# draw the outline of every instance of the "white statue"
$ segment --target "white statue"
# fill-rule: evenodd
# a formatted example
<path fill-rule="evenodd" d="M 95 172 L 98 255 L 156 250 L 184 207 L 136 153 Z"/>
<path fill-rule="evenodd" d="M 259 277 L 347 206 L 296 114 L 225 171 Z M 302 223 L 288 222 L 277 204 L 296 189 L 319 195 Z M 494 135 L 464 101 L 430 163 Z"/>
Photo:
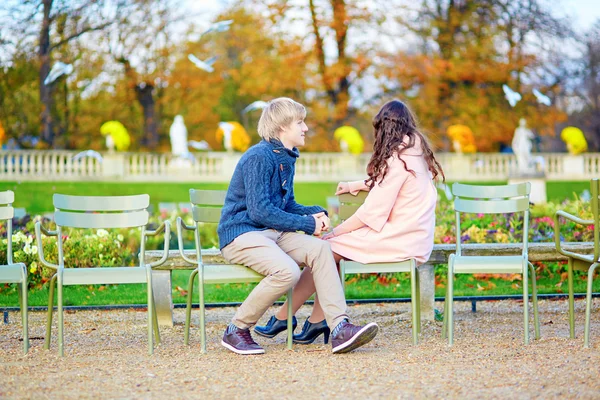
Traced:
<path fill-rule="evenodd" d="M 517 160 L 517 165 L 519 173 L 525 174 L 533 172 L 532 165 L 531 153 L 532 147 L 532 143 L 531 141 L 534 137 L 533 131 L 527 128 L 527 121 L 522 117 L 519 122 L 519 127 L 515 130 L 512 142 L 512 148 Z"/>
<path fill-rule="evenodd" d="M 187 135 L 187 131 L 182 115 L 176 115 L 173 123 L 170 128 L 170 134 L 171 150 L 173 155 L 183 157 L 185 158 L 189 152 L 188 147 Z"/>
<path fill-rule="evenodd" d="M 232 132 L 234 128 L 234 127 L 231 123 L 225 122 L 219 122 L 219 127 L 223 130 L 224 134 L 223 141 L 224 147 L 226 151 L 231 152 L 233 151 L 232 138 Z"/>

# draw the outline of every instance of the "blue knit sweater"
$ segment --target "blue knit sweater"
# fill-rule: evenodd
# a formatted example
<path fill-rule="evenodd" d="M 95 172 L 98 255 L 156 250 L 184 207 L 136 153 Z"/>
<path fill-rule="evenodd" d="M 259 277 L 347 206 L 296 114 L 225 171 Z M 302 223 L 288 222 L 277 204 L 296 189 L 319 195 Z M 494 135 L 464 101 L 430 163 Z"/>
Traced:
<path fill-rule="evenodd" d="M 218 228 L 218 233 L 221 250 L 237 237 L 247 232 L 271 229 L 289 232 L 302 231 L 311 235 L 315 229 L 315 220 L 311 215 L 326 210 L 319 206 L 304 206 L 295 202 L 293 184 L 296 160 L 300 155 L 296 148 L 290 150 L 284 147 L 280 141 L 271 139 L 271 141 L 264 140 L 248 149 L 237 164 L 228 189 Z"/>

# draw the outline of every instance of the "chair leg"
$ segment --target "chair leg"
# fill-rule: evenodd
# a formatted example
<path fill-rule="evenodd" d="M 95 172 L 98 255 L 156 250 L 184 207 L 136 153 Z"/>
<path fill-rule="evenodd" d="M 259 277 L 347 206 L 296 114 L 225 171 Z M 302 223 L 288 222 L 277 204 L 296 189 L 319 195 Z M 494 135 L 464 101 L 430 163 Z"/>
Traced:
<path fill-rule="evenodd" d="M 24 354 L 27 354 L 29 348 L 28 325 L 28 313 L 27 284 L 26 280 L 19 285 L 19 294 L 20 308 L 22 320 L 23 334 L 23 346 Z"/>
<path fill-rule="evenodd" d="M 417 306 L 417 320 L 418 332 L 420 336 L 422 328 L 421 317 L 421 299 L 420 284 L 421 276 L 420 278 L 420 273 L 418 269 L 415 264 L 416 273 L 415 275 L 417 279 L 416 286 L 417 292 L 416 296 Z"/>
<path fill-rule="evenodd" d="M 204 270 L 199 271 L 198 277 L 199 285 L 198 283 L 199 291 L 199 302 L 200 316 L 199 320 L 200 324 L 201 344 L 201 353 L 207 353 L 207 340 L 206 331 L 205 310 L 204 277 Z"/>
<path fill-rule="evenodd" d="M 154 296 L 152 296 L 153 310 L 152 319 L 153 323 L 153 327 L 155 340 L 157 345 L 161 343 L 160 333 L 159 328 L 157 315 L 155 301 Z"/>
<path fill-rule="evenodd" d="M 588 275 L 586 299 L 586 314 L 585 319 L 584 342 L 584 347 L 587 348 L 589 347 L 590 323 L 592 300 L 592 294 L 593 278 L 594 272 L 598 264 L 592 264 L 588 271 Z"/>
<path fill-rule="evenodd" d="M 148 354 L 151 355 L 153 354 L 154 345 L 153 342 L 153 316 L 155 312 L 154 308 L 153 293 L 151 276 L 151 272 L 148 272 L 149 277 L 147 279 L 147 306 L 148 310 L 147 321 L 148 346 Z"/>
<path fill-rule="evenodd" d="M 58 338 L 59 354 L 62 358 L 64 355 L 64 323 L 63 300 L 63 291 L 62 278 L 57 279 L 58 301 Z"/>
<path fill-rule="evenodd" d="M 418 342 L 418 324 L 417 320 L 418 316 L 416 296 L 417 296 L 417 290 L 418 279 L 416 276 L 418 273 L 414 267 L 411 267 L 411 295 L 412 317 L 412 327 L 413 345 L 417 346 Z"/>
<path fill-rule="evenodd" d="M 528 305 L 529 300 L 528 289 L 529 291 L 528 284 L 528 275 L 527 270 L 528 269 L 524 268 L 522 276 L 523 276 L 523 300 L 524 312 L 523 310 L 524 318 L 524 341 L 525 345 L 529 345 L 529 310 Z"/>
<path fill-rule="evenodd" d="M 538 309 L 537 286 L 537 280 L 534 266 L 530 263 L 528 263 L 531 274 L 532 284 L 533 309 L 534 313 L 534 322 L 535 336 L 535 340 L 540 340 L 540 330 L 539 313 Z"/>
<path fill-rule="evenodd" d="M 189 334 L 191 318 L 192 298 L 193 295 L 194 279 L 198 272 L 198 269 L 195 269 L 190 276 L 188 283 L 187 305 L 186 306 L 186 316 L 184 332 L 184 344 L 189 346 Z"/>
<path fill-rule="evenodd" d="M 448 343 L 451 347 L 453 344 L 454 329 L 453 306 L 453 283 L 454 277 L 453 264 L 453 260 L 449 261 L 448 282 L 448 298 L 446 299 L 448 310 Z"/>
<path fill-rule="evenodd" d="M 293 288 L 290 288 L 287 294 L 287 304 L 288 302 L 287 309 L 287 346 L 288 350 L 292 350 L 293 346 L 293 317 L 292 302 L 292 298 Z"/>
<path fill-rule="evenodd" d="M 569 257 L 568 262 L 568 291 L 569 295 L 568 300 L 569 314 L 569 318 L 570 338 L 575 339 L 575 327 L 574 304 L 574 282 L 573 263 L 573 259 Z"/>
<path fill-rule="evenodd" d="M 49 284 L 49 299 L 47 313 L 46 335 L 44 347 L 47 351 L 49 349 L 51 340 L 51 332 L 53 313 L 54 299 L 55 283 L 56 285 L 57 276 L 55 273 L 52 277 Z"/>
<path fill-rule="evenodd" d="M 444 303 L 443 321 L 442 332 L 442 339 L 446 339 L 448 336 L 448 317 L 447 319 L 448 313 L 449 291 L 449 286 L 447 283 L 446 287 L 446 291 Z"/>

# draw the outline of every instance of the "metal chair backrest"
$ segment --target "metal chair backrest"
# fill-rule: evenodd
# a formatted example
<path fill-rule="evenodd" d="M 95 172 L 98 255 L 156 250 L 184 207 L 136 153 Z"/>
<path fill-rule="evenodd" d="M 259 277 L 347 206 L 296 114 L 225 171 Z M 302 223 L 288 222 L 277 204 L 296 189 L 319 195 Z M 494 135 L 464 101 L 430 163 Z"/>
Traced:
<path fill-rule="evenodd" d="M 360 191 L 356 196 L 348 193 L 343 194 L 339 196 L 339 218 L 343 221 L 353 215 L 364 202 L 369 192 L 364 191 Z"/>
<path fill-rule="evenodd" d="M 126 196 L 80 196 L 53 194 L 53 201 L 55 211 L 54 216 L 57 227 L 57 243 L 59 264 L 64 266 L 62 228 L 100 229 L 141 228 L 140 254 L 144 255 L 145 247 L 145 234 L 149 216 L 147 209 L 149 205 L 149 194 Z M 140 260 L 140 266 L 144 266 L 143 255 Z"/>
<path fill-rule="evenodd" d="M 192 204 L 192 215 L 195 222 L 210 223 L 218 223 L 221 215 L 221 210 L 224 204 L 227 191 L 217 190 L 200 190 L 190 189 L 190 200 Z"/>
<path fill-rule="evenodd" d="M 9 190 L 0 192 L 0 221 L 12 220 L 14 213 L 14 208 L 11 206 L 14 201 L 14 192 Z"/>
<path fill-rule="evenodd" d="M 8 265 L 13 263 L 12 256 L 13 258 L 12 245 L 12 219 L 14 215 L 14 209 L 12 205 L 14 201 L 14 192 L 9 190 L 0 192 L 0 221 L 6 221 L 7 247 L 7 255 Z"/>
<path fill-rule="evenodd" d="M 593 216 L 594 224 L 594 260 L 598 260 L 600 256 L 600 190 L 600 179 L 595 178 L 590 180 L 590 189 L 591 197 L 590 202 Z"/>
<path fill-rule="evenodd" d="M 121 228 L 142 227 L 147 225 L 149 216 L 147 209 L 149 205 L 149 194 L 126 196 L 78 196 L 54 194 L 53 199 L 55 210 L 55 222 L 57 226 L 62 227 L 99 229 L 100 228 Z"/>
<path fill-rule="evenodd" d="M 456 255 L 461 256 L 461 240 L 460 213 L 485 214 L 499 214 L 524 212 L 523 239 L 523 255 L 527 253 L 529 221 L 529 196 L 531 189 L 531 184 L 528 182 L 518 184 L 491 186 L 479 186 L 454 183 L 452 187 L 452 191 L 454 196 L 454 206 L 456 218 Z"/>

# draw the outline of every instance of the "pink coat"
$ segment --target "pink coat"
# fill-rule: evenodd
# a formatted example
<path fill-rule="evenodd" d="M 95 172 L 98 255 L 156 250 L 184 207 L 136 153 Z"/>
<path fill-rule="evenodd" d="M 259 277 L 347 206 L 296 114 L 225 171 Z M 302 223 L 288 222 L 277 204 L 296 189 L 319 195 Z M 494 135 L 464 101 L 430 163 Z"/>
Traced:
<path fill-rule="evenodd" d="M 388 160 L 389 169 L 382 183 L 377 183 L 371 190 L 362 206 L 354 214 L 366 225 L 354 231 L 329 239 L 333 251 L 345 258 L 363 263 L 392 262 L 415 258 L 419 266 L 427 261 L 432 251 L 434 234 L 437 193 L 432 177 L 417 140 L 417 145 L 405 151 L 401 157 L 406 163 L 408 168 L 414 171 L 416 176 L 406 170 L 402 161 L 395 155 Z M 369 190 L 363 181 L 350 182 L 350 192 L 355 195 L 361 190 Z"/>

